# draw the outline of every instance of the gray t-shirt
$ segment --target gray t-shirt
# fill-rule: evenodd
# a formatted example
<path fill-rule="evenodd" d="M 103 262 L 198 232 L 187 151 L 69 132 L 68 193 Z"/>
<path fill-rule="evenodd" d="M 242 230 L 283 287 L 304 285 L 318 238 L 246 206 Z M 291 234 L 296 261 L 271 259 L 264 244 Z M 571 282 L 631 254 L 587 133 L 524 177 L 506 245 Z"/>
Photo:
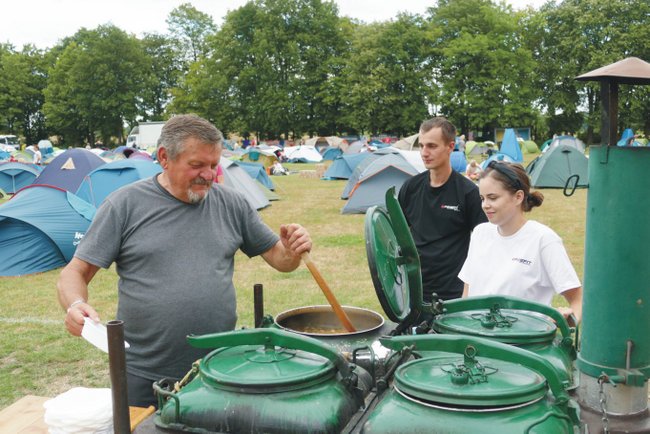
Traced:
<path fill-rule="evenodd" d="M 115 261 L 118 277 L 119 298 L 117 318 L 124 321 L 125 340 L 132 346 L 126 350 L 127 372 L 153 381 L 164 377 L 181 378 L 191 367 L 192 362 L 204 356 L 209 351 L 192 348 L 186 342 L 186 336 L 233 330 L 236 324 L 236 295 L 232 280 L 235 254 L 239 248 L 250 257 L 265 253 L 280 239 L 261 219 L 243 196 L 231 188 L 221 185 L 213 187 L 204 201 L 194 205 L 179 201 L 164 189 L 155 177 L 134 183 L 116 191 L 104 201 L 76 251 L 75 256 L 96 266 L 107 268 Z"/>

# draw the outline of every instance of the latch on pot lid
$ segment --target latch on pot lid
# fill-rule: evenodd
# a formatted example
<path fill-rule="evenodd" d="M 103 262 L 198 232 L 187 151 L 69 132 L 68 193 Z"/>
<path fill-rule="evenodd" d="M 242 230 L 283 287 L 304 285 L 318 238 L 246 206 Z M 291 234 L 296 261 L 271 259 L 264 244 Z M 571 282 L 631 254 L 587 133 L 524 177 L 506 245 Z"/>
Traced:
<path fill-rule="evenodd" d="M 396 196 L 395 188 L 391 187 L 385 194 L 386 210 L 375 205 L 367 210 L 365 220 L 365 233 L 367 257 L 371 275 L 376 292 L 383 309 L 387 315 L 392 321 L 400 323 L 401 328 L 406 328 L 414 324 L 422 312 L 433 312 L 432 305 L 423 301 L 422 278 L 418 253 L 407 223 Z"/>

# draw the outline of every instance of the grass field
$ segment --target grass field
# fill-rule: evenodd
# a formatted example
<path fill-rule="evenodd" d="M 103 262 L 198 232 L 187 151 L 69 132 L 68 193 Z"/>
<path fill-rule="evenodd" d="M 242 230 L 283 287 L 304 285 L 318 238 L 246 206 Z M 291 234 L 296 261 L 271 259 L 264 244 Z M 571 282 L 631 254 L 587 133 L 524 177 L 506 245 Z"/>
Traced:
<path fill-rule="evenodd" d="M 63 325 L 64 313 L 57 303 L 55 284 L 60 270 L 16 278 L 0 278 L 0 391 L 0 410 L 26 394 L 54 396 L 76 386 L 93 387 L 109 387 L 108 356 L 80 339 L 68 335 Z M 383 314 L 373 288 L 366 260 L 363 229 L 364 215 L 340 215 L 344 202 L 339 198 L 345 181 L 324 181 L 293 175 L 273 178 L 280 199 L 261 212 L 264 221 L 277 231 L 281 223 L 299 222 L 310 231 L 315 244 L 311 256 L 341 304 L 365 307 Z M 253 322 L 253 284 L 264 284 L 265 312 L 275 315 L 285 310 L 305 305 L 326 304 L 325 298 L 305 266 L 286 274 L 275 271 L 260 258 L 249 259 L 240 253 L 236 259 L 235 284 L 238 291 L 238 327 L 251 327 Z M 560 190 L 544 190 L 545 204 L 531 213 L 530 217 L 550 226 L 562 237 L 578 274 L 582 277 L 585 222 L 586 190 L 578 190 L 573 197 L 565 198 Z M 117 294 L 115 270 L 99 270 L 90 287 L 90 301 L 105 322 L 114 318 Z M 313 169 L 313 165 L 288 165 L 292 170 Z M 563 300 L 557 299 L 556 303 L 564 305 Z"/>

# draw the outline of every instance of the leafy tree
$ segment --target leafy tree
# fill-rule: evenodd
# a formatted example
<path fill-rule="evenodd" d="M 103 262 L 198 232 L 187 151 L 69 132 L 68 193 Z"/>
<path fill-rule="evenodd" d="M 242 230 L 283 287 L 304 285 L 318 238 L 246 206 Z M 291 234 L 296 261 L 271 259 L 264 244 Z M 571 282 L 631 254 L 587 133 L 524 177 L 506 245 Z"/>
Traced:
<path fill-rule="evenodd" d="M 182 75 L 182 65 L 174 50 L 172 40 L 162 35 L 148 34 L 141 41 L 147 60 L 147 67 L 146 82 L 140 95 L 141 101 L 138 114 L 141 120 L 150 120 L 157 121 L 164 120 L 166 109 L 172 98 L 171 90 L 177 86 Z"/>
<path fill-rule="evenodd" d="M 240 131 L 252 131 L 263 137 L 274 137 L 312 131 L 322 133 L 334 133 L 338 128 L 337 122 L 342 108 L 335 81 L 343 65 L 336 60 L 345 46 L 336 7 L 333 3 L 316 0 L 258 0 L 250 2 L 226 16 L 223 26 L 214 37 L 208 39 L 213 54 L 193 67 L 180 88 L 176 89 L 173 110 L 198 109 L 204 115 Z"/>
<path fill-rule="evenodd" d="M 47 78 L 46 69 L 43 53 L 32 46 L 26 44 L 21 52 L 15 52 L 8 46 L 0 47 L 0 130 L 22 135 L 30 145 L 47 136 L 43 116 L 41 109 L 43 102 L 42 91 L 45 87 Z"/>
<path fill-rule="evenodd" d="M 343 75 L 347 92 L 344 98 L 348 103 L 347 120 L 356 130 L 373 134 L 384 133 L 394 133 L 400 135 L 412 134 L 428 115 L 427 98 L 431 73 L 430 64 L 432 37 L 426 22 L 421 17 L 414 15 L 402 14 L 393 22 L 359 25 L 351 31 L 352 47 L 346 60 L 347 67 Z"/>
<path fill-rule="evenodd" d="M 437 6 L 429 9 L 432 24 L 439 32 L 435 45 L 433 80 L 440 90 L 439 96 L 433 103 L 462 131 L 482 131 L 488 136 L 495 127 L 532 125 L 538 115 L 531 103 L 537 96 L 536 91 L 530 84 L 535 68 L 531 53 L 523 44 L 511 8 L 502 4 L 496 5 L 489 0 L 440 0 Z"/>
<path fill-rule="evenodd" d="M 581 118 L 573 115 L 586 106 L 588 124 L 587 141 L 591 143 L 594 126 L 600 126 L 600 96 L 598 83 L 575 82 L 574 77 L 630 56 L 647 56 L 650 31 L 647 27 L 647 19 L 650 14 L 650 6 L 646 0 L 566 0 L 558 5 L 550 3 L 541 8 L 543 34 L 542 47 L 535 58 L 543 71 L 544 83 L 543 102 L 547 108 L 551 123 L 558 130 L 577 131 L 581 126 Z M 624 104 L 619 114 L 619 126 L 644 123 L 638 115 L 648 106 L 647 92 L 641 90 L 628 90 L 622 87 L 619 101 L 632 101 Z M 632 121 L 637 115 L 637 122 Z"/>
<path fill-rule="evenodd" d="M 184 60 L 185 71 L 188 69 L 190 64 L 199 60 L 199 58 L 208 55 L 208 47 L 206 40 L 209 35 L 214 34 L 216 30 L 216 26 L 210 16 L 196 9 L 189 3 L 184 3 L 171 12 L 167 20 L 168 27 L 170 34 L 176 45 L 177 52 L 180 58 Z"/>
<path fill-rule="evenodd" d="M 139 97 L 146 82 L 147 64 L 144 53 L 138 40 L 112 25 L 100 26 L 94 30 L 81 29 L 66 45 L 51 71 L 45 94 L 44 111 L 47 117 L 47 123 L 61 133 L 67 143 L 72 144 L 93 143 L 98 136 L 105 143 L 109 143 L 113 137 L 122 142 L 125 121 L 134 119 L 137 113 Z"/>

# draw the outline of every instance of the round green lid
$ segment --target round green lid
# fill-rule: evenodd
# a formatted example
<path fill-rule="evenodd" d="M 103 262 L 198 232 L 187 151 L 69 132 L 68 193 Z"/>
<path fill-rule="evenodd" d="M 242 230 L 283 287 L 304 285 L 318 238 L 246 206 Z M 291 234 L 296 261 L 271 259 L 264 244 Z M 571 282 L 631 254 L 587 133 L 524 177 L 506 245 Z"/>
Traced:
<path fill-rule="evenodd" d="M 409 396 L 432 403 L 487 408 L 506 406 L 527 403 L 543 397 L 547 393 L 546 380 L 534 371 L 521 365 L 505 361 L 480 357 L 450 356 L 446 355 L 429 357 L 415 360 L 400 366 L 395 373 L 395 386 L 397 390 Z"/>
<path fill-rule="evenodd" d="M 409 230 L 405 223 L 396 222 L 394 216 L 378 206 L 367 210 L 365 226 L 366 250 L 370 272 L 377 295 L 382 307 L 389 319 L 395 322 L 402 322 L 410 313 L 414 302 L 418 307 L 422 302 L 421 275 L 419 259 L 416 248 L 412 241 Z"/>
<path fill-rule="evenodd" d="M 291 350 L 279 347 L 252 345 L 237 346 L 219 349 L 212 352 L 201 361 L 200 370 L 202 377 L 208 382 L 217 387 L 226 387 L 249 388 L 254 391 L 274 389 L 289 390 L 301 388 L 329 379 L 335 374 L 335 365 L 323 356 L 299 350 Z"/>
<path fill-rule="evenodd" d="M 487 309 L 483 310 L 474 310 L 440 315 L 434 320 L 433 327 L 436 332 L 448 334 L 459 334 L 484 337 L 510 344 L 517 344 L 515 345 L 549 342 L 554 339 L 557 327 L 551 320 L 535 313 L 517 310 L 499 309 Z"/>

